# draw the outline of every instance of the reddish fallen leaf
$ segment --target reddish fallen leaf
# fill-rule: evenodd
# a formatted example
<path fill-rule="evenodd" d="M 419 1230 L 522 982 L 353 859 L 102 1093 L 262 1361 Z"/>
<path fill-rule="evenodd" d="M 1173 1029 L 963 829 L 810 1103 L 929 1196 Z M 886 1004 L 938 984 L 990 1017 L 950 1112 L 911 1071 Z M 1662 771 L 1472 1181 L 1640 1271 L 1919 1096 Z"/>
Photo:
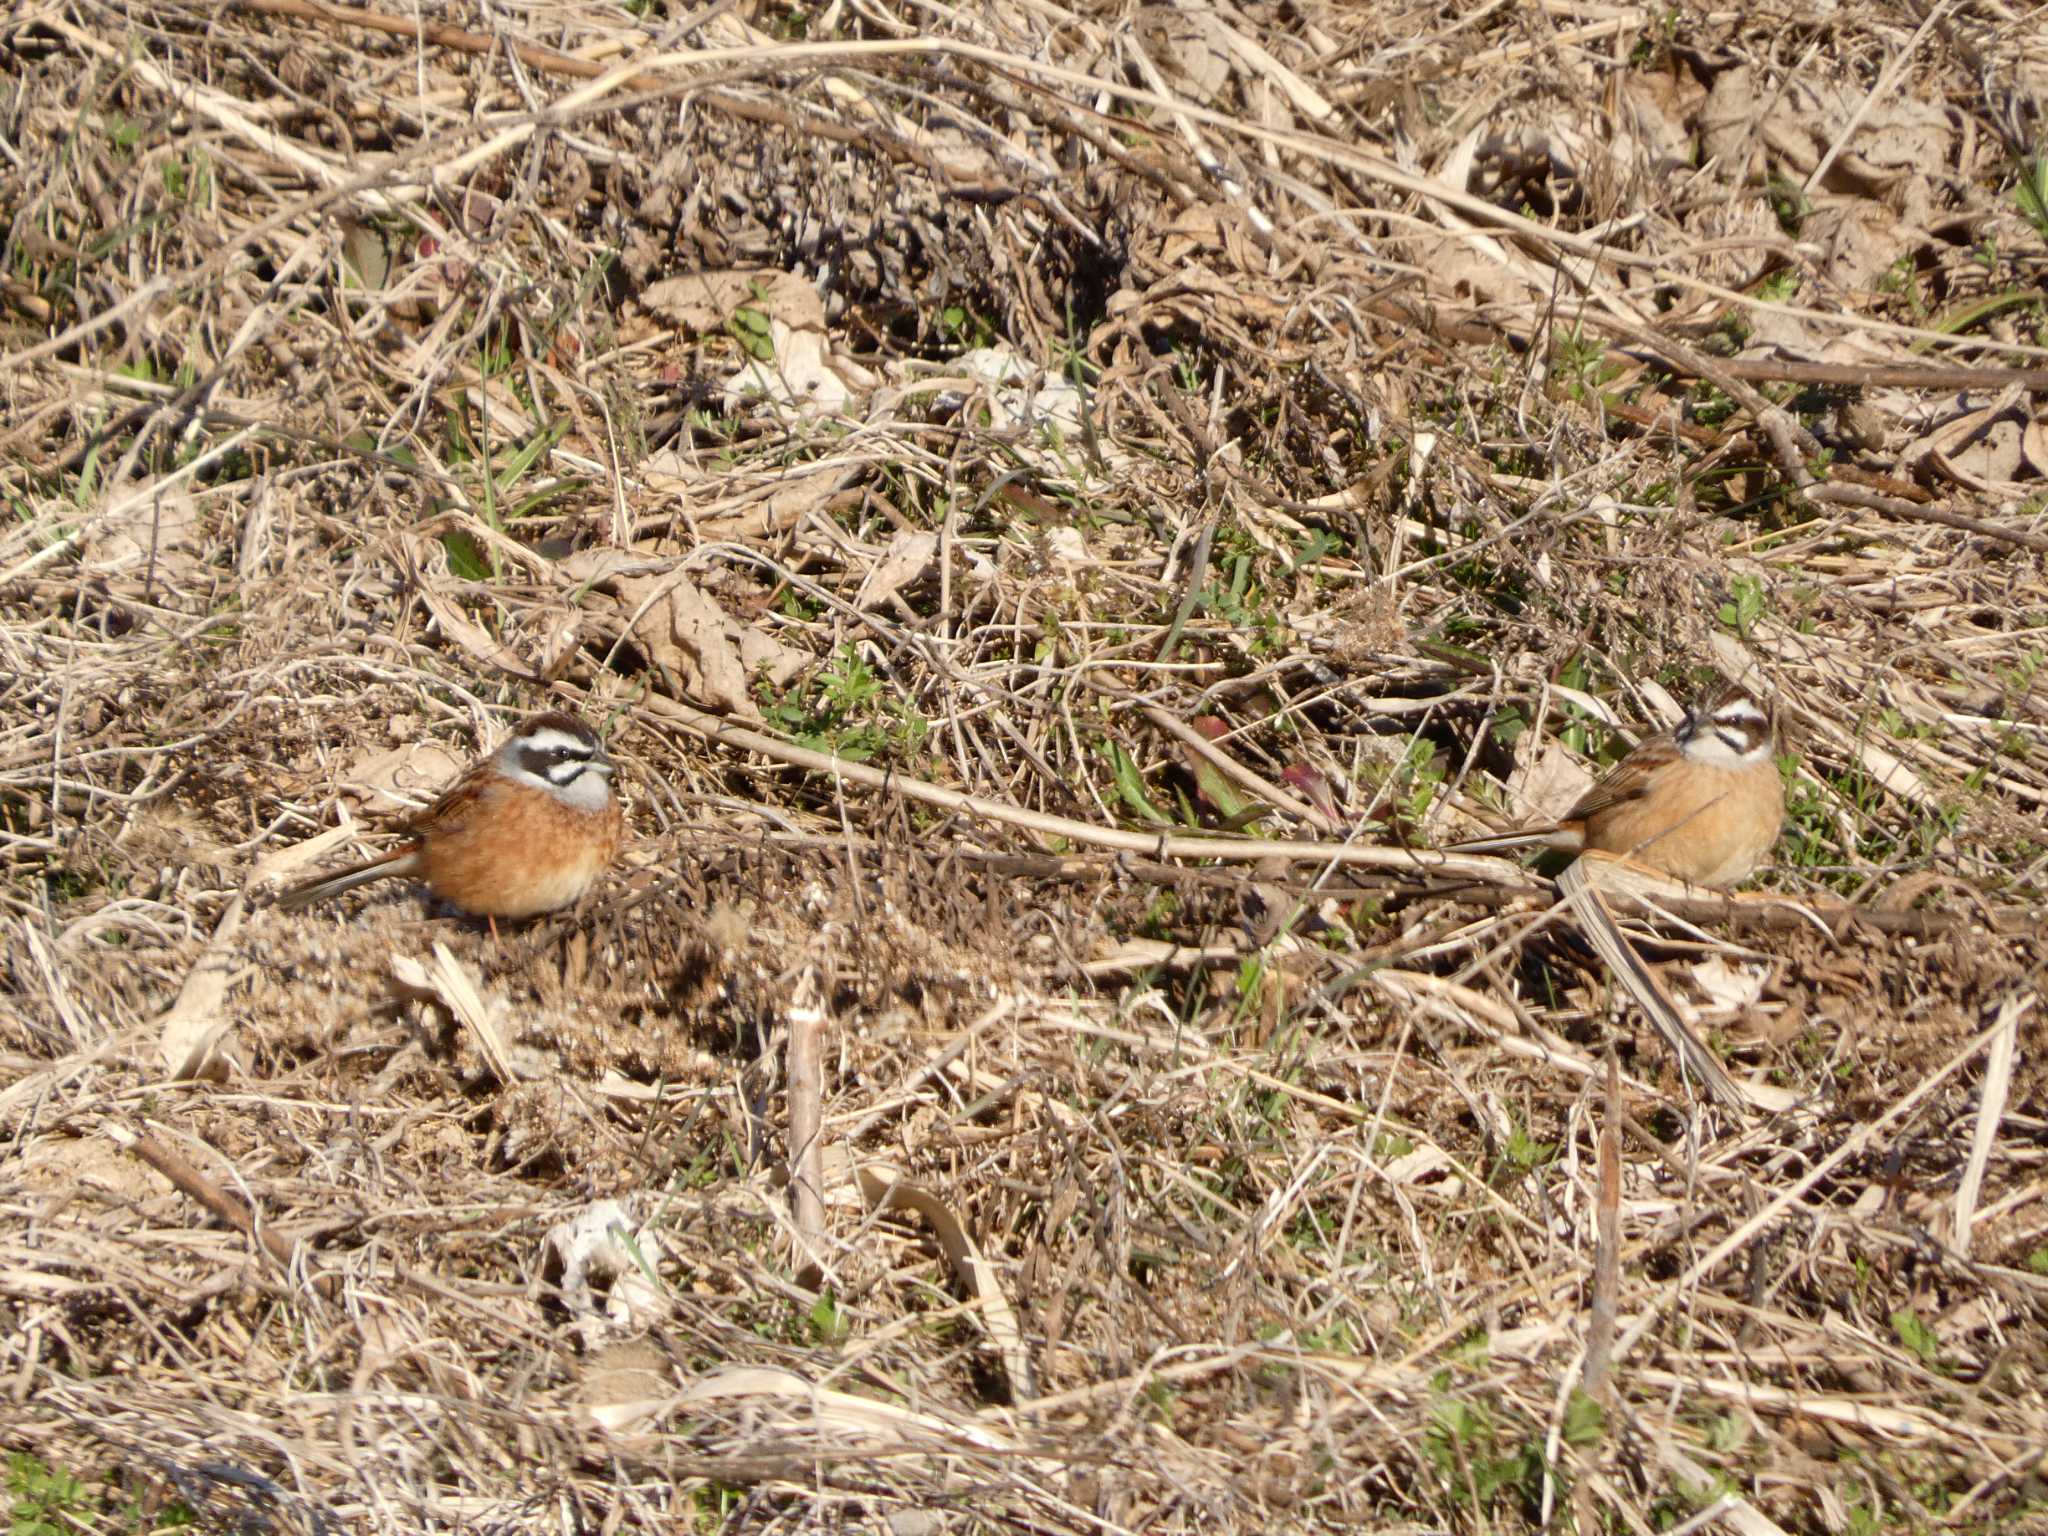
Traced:
<path fill-rule="evenodd" d="M 1333 789 L 1326 775 L 1312 765 L 1296 762 L 1288 765 L 1281 773 L 1282 781 L 1301 794 L 1334 825 L 1344 821 L 1338 807 Z"/>

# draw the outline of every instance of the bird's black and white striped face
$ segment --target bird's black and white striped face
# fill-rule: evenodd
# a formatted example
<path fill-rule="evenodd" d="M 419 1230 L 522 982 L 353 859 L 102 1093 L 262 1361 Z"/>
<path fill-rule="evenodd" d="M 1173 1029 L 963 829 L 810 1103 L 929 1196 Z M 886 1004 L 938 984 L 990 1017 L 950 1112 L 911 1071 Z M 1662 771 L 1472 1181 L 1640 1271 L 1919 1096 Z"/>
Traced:
<path fill-rule="evenodd" d="M 1724 768 L 1749 768 L 1772 757 L 1774 727 L 1767 709 L 1746 690 L 1727 686 L 1699 702 L 1674 734 L 1682 755 L 1691 761 Z"/>
<path fill-rule="evenodd" d="M 595 734 L 579 720 L 561 712 L 548 712 L 528 718 L 496 754 L 497 766 L 507 777 L 542 788 L 579 809 L 601 810 L 610 799 L 609 781 L 615 769 Z"/>

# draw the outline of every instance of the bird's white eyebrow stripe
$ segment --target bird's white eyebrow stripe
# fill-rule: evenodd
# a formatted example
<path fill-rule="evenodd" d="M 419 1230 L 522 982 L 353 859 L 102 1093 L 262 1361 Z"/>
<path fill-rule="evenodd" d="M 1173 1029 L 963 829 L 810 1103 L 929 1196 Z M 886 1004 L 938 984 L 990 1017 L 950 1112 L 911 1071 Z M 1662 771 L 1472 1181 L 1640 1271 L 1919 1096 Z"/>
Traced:
<path fill-rule="evenodd" d="M 587 757 L 594 755 L 597 749 L 593 741 L 550 726 L 522 739 L 522 748 L 526 751 L 545 753 L 554 752 L 569 752 Z"/>

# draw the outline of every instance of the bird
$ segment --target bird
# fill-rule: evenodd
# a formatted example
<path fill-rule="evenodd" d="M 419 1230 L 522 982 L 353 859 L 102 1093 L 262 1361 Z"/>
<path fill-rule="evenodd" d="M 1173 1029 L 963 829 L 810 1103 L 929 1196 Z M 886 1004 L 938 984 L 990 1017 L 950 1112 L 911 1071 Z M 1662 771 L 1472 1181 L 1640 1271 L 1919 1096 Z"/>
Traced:
<path fill-rule="evenodd" d="M 381 857 L 294 885 L 280 894 L 276 905 L 290 911 L 386 877 L 416 877 L 434 897 L 465 913 L 490 920 L 527 918 L 556 911 L 579 900 L 612 861 L 622 839 L 623 814 L 610 785 L 615 769 L 596 734 L 579 719 L 557 710 L 527 717 L 493 753 L 473 764 L 431 805 L 405 823 L 406 843 Z"/>
<path fill-rule="evenodd" d="M 1673 729 L 1648 737 L 1620 760 L 1556 823 L 1450 845 L 1446 851 L 1485 852 L 1538 844 L 1575 851 L 1600 850 L 1703 887 L 1727 888 L 1746 880 L 1775 847 L 1784 819 L 1783 784 L 1775 762 L 1776 730 L 1772 714 L 1747 688 L 1725 684 L 1705 694 Z"/>

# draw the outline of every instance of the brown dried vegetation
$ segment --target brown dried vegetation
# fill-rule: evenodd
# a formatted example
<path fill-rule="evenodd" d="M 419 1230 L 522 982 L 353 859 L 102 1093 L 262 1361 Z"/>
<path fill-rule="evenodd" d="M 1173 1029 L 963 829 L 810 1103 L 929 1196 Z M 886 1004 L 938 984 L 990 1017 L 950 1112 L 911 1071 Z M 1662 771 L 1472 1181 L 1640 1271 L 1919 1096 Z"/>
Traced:
<path fill-rule="evenodd" d="M 35 0 L 0 21 L 0 490 L 1 1430 L 19 1519 L 39 1468 L 74 1471 L 97 1529 L 375 1530 L 1130 1531 L 1669 1529 L 1708 1509 L 1731 1530 L 2019 1529 L 2048 1519 L 2048 1005 L 2047 213 L 2048 23 L 2038 5 L 1738 11 L 1593 5 L 1092 7 L 1043 3 L 339 8 L 317 0 Z M 1420 851 L 1558 798 L 1715 675 L 1752 679 L 1789 727 L 1790 827 L 1761 897 L 1633 918 L 1633 937 L 1735 1075 L 1792 1107 L 1744 1114 L 1698 1099 L 1527 870 Z M 585 909 L 492 936 L 394 885 L 285 917 L 264 896 L 411 803 L 543 701 L 601 721 L 632 792 L 632 851 Z"/>

